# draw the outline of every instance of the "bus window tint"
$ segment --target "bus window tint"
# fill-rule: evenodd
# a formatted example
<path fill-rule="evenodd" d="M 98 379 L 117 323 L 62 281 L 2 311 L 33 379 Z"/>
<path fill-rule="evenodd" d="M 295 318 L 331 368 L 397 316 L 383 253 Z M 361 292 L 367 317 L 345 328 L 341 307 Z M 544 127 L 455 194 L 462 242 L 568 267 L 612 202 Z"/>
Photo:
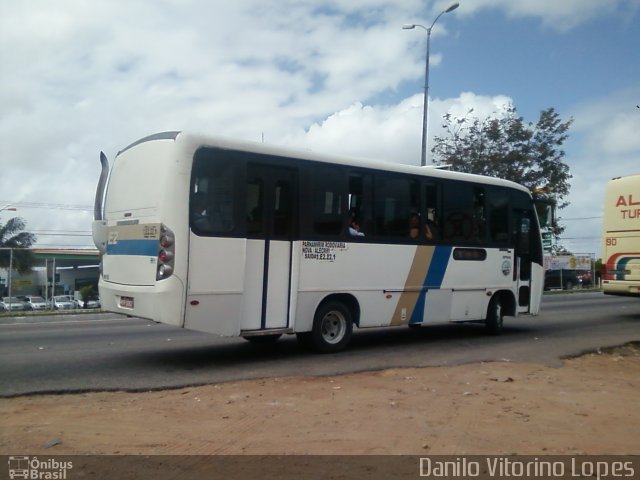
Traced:
<path fill-rule="evenodd" d="M 292 230 L 293 208 L 293 194 L 290 181 L 286 180 L 278 180 L 275 185 L 274 197 L 273 224 L 273 234 L 276 236 L 291 236 L 293 232 Z"/>
<path fill-rule="evenodd" d="M 412 213 L 416 214 L 418 210 L 417 182 L 404 178 L 397 178 L 379 175 L 376 179 L 375 226 L 377 235 L 383 237 L 408 237 L 410 230 L 410 224 Z"/>
<path fill-rule="evenodd" d="M 508 191 L 501 189 L 494 188 L 488 190 L 487 207 L 489 211 L 489 240 L 491 243 L 502 244 L 504 245 L 509 243 L 509 200 Z"/>
<path fill-rule="evenodd" d="M 442 213 L 441 204 L 441 184 L 427 183 L 425 186 L 425 236 L 426 240 L 435 242 L 441 238 Z"/>
<path fill-rule="evenodd" d="M 212 157 L 212 151 L 202 150 L 196 153 L 195 162 L 192 177 L 192 182 L 190 206 L 190 216 L 192 228 L 198 234 L 208 235 L 231 234 L 235 230 L 234 213 L 234 186 L 236 185 L 237 169 L 232 162 L 223 157 Z"/>
<path fill-rule="evenodd" d="M 484 235 L 484 189 L 468 184 L 455 182 L 457 183 L 447 183 L 445 190 L 444 213 L 444 240 L 449 243 L 462 244 L 476 244 L 480 242 Z"/>
<path fill-rule="evenodd" d="M 313 170 L 313 177 L 311 201 L 311 213 L 313 233 L 317 235 L 328 235 L 335 236 L 340 235 L 347 221 L 347 212 L 344 211 L 343 201 L 346 201 L 344 194 L 345 189 L 343 187 L 344 182 L 342 172 L 339 168 L 331 167 L 320 167 Z"/>
<path fill-rule="evenodd" d="M 373 204 L 371 196 L 372 194 L 372 175 L 364 173 L 351 173 L 349 177 L 349 213 L 350 219 L 356 221 L 360 228 L 360 231 L 365 235 L 371 235 L 373 232 Z"/>
<path fill-rule="evenodd" d="M 480 187 L 473 187 L 473 225 L 474 225 L 471 242 L 474 243 L 481 243 L 486 241 L 485 235 L 486 229 L 486 221 L 485 194 L 485 189 Z"/>
<path fill-rule="evenodd" d="M 249 178 L 247 183 L 246 210 L 246 229 L 247 235 L 255 236 L 263 234 L 263 220 L 264 216 L 263 193 L 263 181 L 259 178 Z"/>

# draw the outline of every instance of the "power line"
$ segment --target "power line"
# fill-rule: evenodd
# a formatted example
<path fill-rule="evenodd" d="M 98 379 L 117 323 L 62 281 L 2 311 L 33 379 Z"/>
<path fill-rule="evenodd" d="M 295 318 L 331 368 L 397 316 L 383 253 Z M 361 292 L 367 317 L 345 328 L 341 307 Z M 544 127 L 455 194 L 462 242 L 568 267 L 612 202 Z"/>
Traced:
<path fill-rule="evenodd" d="M 600 219 L 602 218 L 602 215 L 598 216 L 585 217 L 565 218 L 561 217 L 560 216 L 559 221 L 568 221 L 581 220 Z"/>
<path fill-rule="evenodd" d="M 587 240 L 600 239 L 603 237 L 599 236 L 584 236 L 582 237 L 558 237 L 559 240 Z"/>
<path fill-rule="evenodd" d="M 57 234 L 61 233 L 70 234 L 91 234 L 91 231 L 87 230 L 66 230 L 48 229 L 44 229 L 42 230 L 31 230 L 32 233 L 45 234 L 50 233 Z"/>
<path fill-rule="evenodd" d="M 77 249 L 96 250 L 96 247 L 94 245 L 90 245 L 84 244 L 85 245 L 65 244 L 37 244 L 30 247 L 33 249 Z"/>
<path fill-rule="evenodd" d="M 4 200 L 0 200 L 0 204 L 7 204 L 12 207 L 27 208 L 36 208 L 51 209 L 62 210 L 85 211 L 93 211 L 93 206 L 84 205 L 64 204 L 49 203 L 39 202 L 15 202 Z"/>
<path fill-rule="evenodd" d="M 90 237 L 93 235 L 90 233 L 83 234 L 73 233 L 45 233 L 34 231 L 30 232 L 33 233 L 37 235 L 38 236 L 55 236 L 76 237 Z"/>

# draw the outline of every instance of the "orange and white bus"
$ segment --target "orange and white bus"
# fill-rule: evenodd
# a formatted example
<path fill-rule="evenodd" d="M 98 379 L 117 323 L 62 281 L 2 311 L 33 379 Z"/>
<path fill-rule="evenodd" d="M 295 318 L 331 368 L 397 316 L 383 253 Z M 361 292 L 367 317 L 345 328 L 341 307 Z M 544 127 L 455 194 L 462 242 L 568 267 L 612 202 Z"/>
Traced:
<path fill-rule="evenodd" d="M 640 296 L 640 174 L 615 178 L 609 181 L 606 190 L 603 224 L 602 265 L 602 284 L 604 293 L 613 295 Z"/>

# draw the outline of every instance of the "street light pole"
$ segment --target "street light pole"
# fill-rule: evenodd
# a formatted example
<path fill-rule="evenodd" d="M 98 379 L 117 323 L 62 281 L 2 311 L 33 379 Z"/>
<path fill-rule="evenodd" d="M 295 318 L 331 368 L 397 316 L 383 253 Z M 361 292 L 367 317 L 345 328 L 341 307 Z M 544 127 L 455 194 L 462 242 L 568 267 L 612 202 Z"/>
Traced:
<path fill-rule="evenodd" d="M 456 2 L 439 14 L 428 28 L 419 24 L 407 24 L 403 25 L 402 29 L 413 29 L 419 27 L 425 30 L 427 34 L 426 56 L 425 65 L 425 77 L 423 109 L 422 136 L 421 159 L 421 166 L 426 166 L 427 148 L 428 124 L 428 113 L 429 97 L 428 93 L 429 87 L 429 69 L 430 47 L 430 42 L 431 30 L 439 18 L 444 14 L 452 11 L 459 7 L 459 3 Z"/>
<path fill-rule="evenodd" d="M 10 261 L 8 275 L 8 285 L 9 307 L 9 311 L 12 311 L 12 281 L 13 259 L 13 248 L 10 248 Z"/>

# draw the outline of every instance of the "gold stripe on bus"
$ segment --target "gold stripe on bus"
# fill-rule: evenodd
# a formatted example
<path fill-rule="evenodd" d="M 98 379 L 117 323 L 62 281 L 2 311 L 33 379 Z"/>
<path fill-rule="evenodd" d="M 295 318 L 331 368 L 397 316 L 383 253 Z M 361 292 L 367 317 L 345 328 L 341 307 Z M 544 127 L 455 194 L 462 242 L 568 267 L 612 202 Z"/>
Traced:
<path fill-rule="evenodd" d="M 435 246 L 418 246 L 414 255 L 413 261 L 405 283 L 404 290 L 401 294 L 391 321 L 390 325 L 399 325 L 408 324 L 412 317 L 418 300 L 423 288 L 426 275 L 435 251 Z"/>

